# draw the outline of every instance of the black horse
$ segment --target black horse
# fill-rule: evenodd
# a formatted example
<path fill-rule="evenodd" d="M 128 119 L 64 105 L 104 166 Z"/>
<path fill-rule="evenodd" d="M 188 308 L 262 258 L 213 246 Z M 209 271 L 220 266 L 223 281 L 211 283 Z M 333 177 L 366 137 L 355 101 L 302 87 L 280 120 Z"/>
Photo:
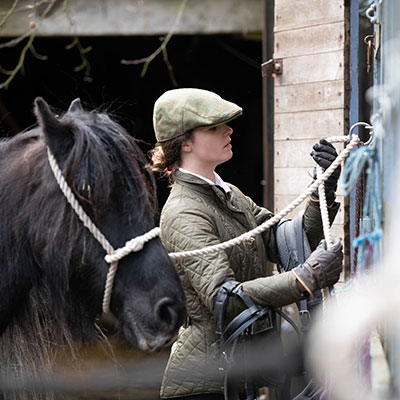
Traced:
<path fill-rule="evenodd" d="M 64 115 L 56 117 L 44 100 L 38 97 L 34 104 L 39 126 L 0 143 L 0 356 L 2 364 L 14 362 L 15 354 L 40 341 L 44 344 L 71 341 L 87 342 L 94 338 L 102 311 L 102 302 L 106 277 L 109 267 L 104 259 L 105 251 L 79 219 L 61 192 L 49 164 L 47 147 L 53 154 L 66 180 L 82 207 L 115 249 L 123 246 L 125 242 L 154 228 L 154 210 L 155 212 L 154 180 L 146 168 L 146 159 L 134 139 L 105 113 L 84 111 L 79 100 L 74 100 Z M 184 294 L 172 263 L 158 237 L 146 243 L 141 251 L 130 254 L 120 260 L 113 286 L 110 308 L 119 329 L 130 343 L 142 350 L 156 350 L 174 338 L 185 317 Z M 43 357 L 38 351 L 32 357 Z M 10 353 L 8 362 L 4 352 Z"/>

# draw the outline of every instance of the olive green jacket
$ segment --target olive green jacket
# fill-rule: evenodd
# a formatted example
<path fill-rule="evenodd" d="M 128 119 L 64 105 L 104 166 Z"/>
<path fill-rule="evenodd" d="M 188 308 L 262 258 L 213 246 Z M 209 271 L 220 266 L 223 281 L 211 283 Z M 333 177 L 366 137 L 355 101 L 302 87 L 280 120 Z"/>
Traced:
<path fill-rule="evenodd" d="M 176 260 L 175 265 L 186 294 L 188 321 L 180 330 L 178 340 L 173 344 L 161 388 L 161 397 L 165 398 L 207 393 L 222 393 L 222 377 L 215 359 L 216 344 L 213 311 L 215 297 L 221 284 L 230 280 L 243 282 L 242 288 L 255 302 L 262 305 L 281 306 L 293 303 L 302 297 L 293 274 L 287 273 L 266 277 L 266 259 L 277 263 L 278 257 L 274 229 L 270 228 L 263 233 L 227 250 L 201 256 Z M 190 174 L 176 171 L 174 184 L 169 197 L 162 211 L 160 221 L 162 241 L 168 252 L 173 252 L 197 249 L 227 241 L 256 227 L 271 217 L 272 213 L 257 205 L 234 186 L 230 185 L 232 192 L 227 194 L 220 188 Z M 309 201 L 305 209 L 304 220 L 305 230 L 310 241 L 314 247 L 322 237 L 322 226 L 318 203 Z M 229 305 L 228 314 L 231 318 L 242 310 L 242 305 L 233 301 Z M 331 215 L 336 214 L 339 205 L 337 204 L 329 210 Z"/>

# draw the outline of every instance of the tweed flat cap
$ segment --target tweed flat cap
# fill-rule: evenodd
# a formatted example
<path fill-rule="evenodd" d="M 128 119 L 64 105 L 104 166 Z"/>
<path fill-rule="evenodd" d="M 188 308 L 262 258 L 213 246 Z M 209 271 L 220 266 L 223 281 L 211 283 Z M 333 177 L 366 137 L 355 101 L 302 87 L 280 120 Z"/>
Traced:
<path fill-rule="evenodd" d="M 181 135 L 190 130 L 202 127 L 211 127 L 227 123 L 242 114 L 242 108 L 231 102 L 224 100 L 218 95 L 210 91 L 200 89 L 188 88 L 170 90 L 161 95 L 155 103 L 153 113 L 153 124 L 157 141 L 162 142 L 166 141 Z"/>

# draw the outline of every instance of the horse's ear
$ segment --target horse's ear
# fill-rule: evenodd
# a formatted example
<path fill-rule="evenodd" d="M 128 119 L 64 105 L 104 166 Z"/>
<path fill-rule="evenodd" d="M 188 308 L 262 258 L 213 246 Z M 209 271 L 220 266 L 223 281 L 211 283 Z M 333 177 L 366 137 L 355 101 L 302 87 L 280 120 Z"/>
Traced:
<path fill-rule="evenodd" d="M 71 136 L 68 126 L 64 123 L 57 119 L 51 110 L 48 104 L 40 97 L 35 98 L 35 106 L 34 111 L 38 121 L 38 123 L 42 129 L 47 141 L 51 148 L 58 142 Z"/>
<path fill-rule="evenodd" d="M 79 98 L 75 98 L 71 103 L 68 109 L 69 114 L 70 113 L 83 111 L 83 108 L 81 102 Z"/>

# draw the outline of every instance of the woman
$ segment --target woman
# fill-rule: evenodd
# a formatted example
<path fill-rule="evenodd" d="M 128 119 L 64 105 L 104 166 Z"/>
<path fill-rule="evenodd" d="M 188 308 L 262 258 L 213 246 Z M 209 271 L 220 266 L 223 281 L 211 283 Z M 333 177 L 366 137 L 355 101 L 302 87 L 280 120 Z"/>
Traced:
<path fill-rule="evenodd" d="M 152 152 L 152 168 L 168 175 L 173 183 L 170 195 L 162 211 L 160 223 L 163 243 L 169 252 L 173 252 L 197 249 L 227 241 L 259 225 L 272 216 L 271 212 L 257 205 L 233 185 L 225 183 L 215 171 L 217 166 L 232 158 L 231 136 L 233 132 L 227 123 L 242 114 L 242 108 L 209 91 L 198 89 L 175 89 L 165 93 L 155 102 L 153 120 L 157 143 Z M 215 326 L 213 311 L 216 294 L 223 283 L 232 280 L 242 282 L 242 289 L 255 303 L 279 307 L 295 302 L 308 293 L 312 295 L 318 289 L 336 283 L 339 277 L 343 255 L 339 240 L 329 251 L 322 242 L 305 263 L 286 273 L 265 277 L 266 261 L 279 262 L 275 230 L 271 228 L 239 245 L 225 251 L 177 260 L 175 264 L 186 293 L 188 318 L 173 346 L 161 387 L 161 398 L 202 399 L 223 399 L 223 378 L 214 362 L 216 351 Z M 318 201 L 315 197 L 307 203 L 304 215 L 304 228 L 313 249 L 323 237 Z M 314 156 L 325 169 L 335 158 L 333 147 L 318 143 Z M 339 205 L 334 202 L 337 177 L 328 184 L 329 211 L 332 219 L 336 213 Z M 242 310 L 240 302 L 230 301 L 227 314 L 232 317 Z"/>

